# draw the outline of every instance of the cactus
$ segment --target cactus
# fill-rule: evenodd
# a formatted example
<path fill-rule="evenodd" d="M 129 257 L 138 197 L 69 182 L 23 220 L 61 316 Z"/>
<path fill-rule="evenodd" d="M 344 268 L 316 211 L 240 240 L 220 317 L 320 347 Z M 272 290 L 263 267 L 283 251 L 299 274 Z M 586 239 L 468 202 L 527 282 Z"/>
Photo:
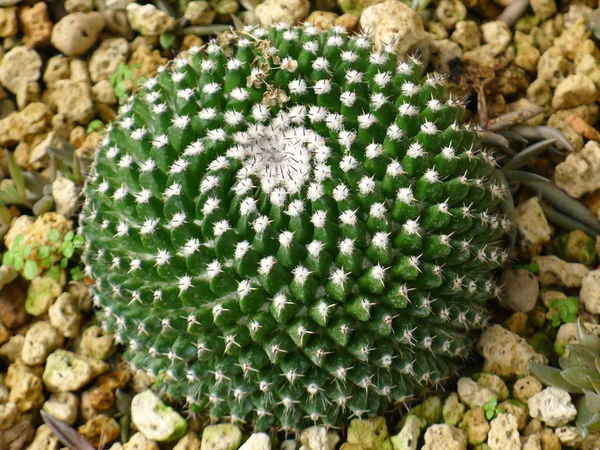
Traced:
<path fill-rule="evenodd" d="M 192 414 L 207 410 L 211 417 L 253 424 L 257 428 L 297 429 L 312 423 L 340 425 L 352 417 L 366 417 L 403 402 L 452 377 L 472 346 L 474 333 L 487 321 L 486 301 L 497 292 L 492 273 L 507 257 L 502 241 L 511 223 L 497 211 L 505 191 L 493 176 L 494 159 L 481 148 L 479 132 L 461 124 L 464 107 L 446 95 L 443 76 L 423 76 L 424 67 L 414 58 L 399 61 L 391 46 L 375 49 L 364 35 L 348 37 L 339 26 L 323 33 L 311 26 L 255 28 L 228 34 L 171 62 L 124 104 L 98 150 L 86 191 L 81 227 L 87 239 L 85 258 L 88 274 L 96 280 L 94 300 L 105 329 L 114 333 L 130 364 L 157 377 L 156 388 L 166 399 L 182 401 Z"/>

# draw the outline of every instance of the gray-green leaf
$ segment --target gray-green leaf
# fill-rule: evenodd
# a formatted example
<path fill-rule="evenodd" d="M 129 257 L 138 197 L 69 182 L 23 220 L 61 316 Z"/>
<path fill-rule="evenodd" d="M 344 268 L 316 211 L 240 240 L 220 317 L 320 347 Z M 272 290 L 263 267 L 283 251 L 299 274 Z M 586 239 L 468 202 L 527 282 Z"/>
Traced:
<path fill-rule="evenodd" d="M 586 405 L 588 409 L 588 411 L 593 412 L 600 412 L 600 395 L 594 392 L 588 391 L 586 391 L 585 394 Z"/>
<path fill-rule="evenodd" d="M 600 338 L 595 334 L 587 329 L 583 323 L 580 317 L 577 322 L 577 338 L 579 343 L 584 347 L 592 351 L 596 352 L 596 356 L 600 356 Z"/>
<path fill-rule="evenodd" d="M 536 363 L 529 363 L 530 371 L 545 384 L 549 386 L 560 388 L 572 393 L 583 393 L 582 389 L 570 383 L 563 378 L 561 370 L 553 367 L 541 365 Z"/>
<path fill-rule="evenodd" d="M 582 368 L 571 368 L 563 370 L 561 374 L 565 381 L 584 390 L 594 391 L 594 387 L 591 380 L 600 380 L 600 376 L 595 369 Z"/>

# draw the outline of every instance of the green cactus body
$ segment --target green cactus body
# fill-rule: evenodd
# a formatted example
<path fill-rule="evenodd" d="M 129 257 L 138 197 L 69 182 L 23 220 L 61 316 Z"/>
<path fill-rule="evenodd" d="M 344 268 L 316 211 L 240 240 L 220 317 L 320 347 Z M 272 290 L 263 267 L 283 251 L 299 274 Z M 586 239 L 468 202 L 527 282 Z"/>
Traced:
<path fill-rule="evenodd" d="M 462 106 L 446 97 L 441 76 L 422 77 L 423 67 L 415 59 L 399 62 L 390 47 L 376 52 L 364 36 L 348 37 L 340 27 L 321 33 L 309 27 L 252 28 L 173 61 L 126 103 L 99 148 L 87 188 L 82 224 L 88 242 L 85 256 L 88 272 L 97 282 L 94 289 L 101 322 L 126 346 L 125 359 L 158 377 L 157 388 L 167 398 L 184 401 L 191 411 L 253 424 L 259 430 L 273 426 L 294 429 L 314 423 L 341 425 L 347 418 L 369 416 L 404 401 L 451 376 L 472 345 L 472 330 L 480 329 L 486 320 L 485 302 L 496 290 L 491 273 L 507 257 L 500 243 L 509 222 L 496 211 L 504 191 L 492 179 L 493 159 L 480 148 L 480 137 L 472 128 L 460 126 Z"/>

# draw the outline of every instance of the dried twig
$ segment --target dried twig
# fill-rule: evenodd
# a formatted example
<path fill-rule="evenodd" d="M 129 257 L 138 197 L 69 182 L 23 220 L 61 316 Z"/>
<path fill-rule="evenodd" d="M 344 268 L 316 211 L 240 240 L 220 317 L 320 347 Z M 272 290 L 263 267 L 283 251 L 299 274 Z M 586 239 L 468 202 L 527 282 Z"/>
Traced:
<path fill-rule="evenodd" d="M 487 126 L 489 122 L 489 115 L 488 111 L 486 98 L 483 86 L 475 86 L 475 90 L 477 94 L 477 109 L 479 117 L 479 125 L 483 127 Z"/>
<path fill-rule="evenodd" d="M 494 131 L 506 128 L 512 125 L 515 125 L 524 122 L 541 113 L 545 112 L 545 108 L 538 106 L 533 106 L 533 107 L 522 109 L 523 110 L 514 111 L 504 114 L 490 121 L 487 126 L 488 130 Z"/>
<path fill-rule="evenodd" d="M 64 422 L 47 413 L 43 409 L 39 412 L 45 422 L 63 444 L 73 450 L 96 450 L 85 438 L 74 429 Z"/>

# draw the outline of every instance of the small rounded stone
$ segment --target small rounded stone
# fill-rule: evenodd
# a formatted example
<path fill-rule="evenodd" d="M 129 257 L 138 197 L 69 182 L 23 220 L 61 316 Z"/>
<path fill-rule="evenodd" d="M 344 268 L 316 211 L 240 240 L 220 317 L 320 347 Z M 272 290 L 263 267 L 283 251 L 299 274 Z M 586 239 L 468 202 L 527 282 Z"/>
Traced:
<path fill-rule="evenodd" d="M 131 405 L 131 417 L 134 424 L 146 438 L 160 442 L 178 439 L 186 433 L 187 429 L 187 424 L 185 420 L 171 408 L 163 404 L 157 396 L 150 391 L 146 391 L 138 394 L 134 397 Z M 202 448 L 207 448 L 203 442 Z M 207 429 L 203 432 L 207 434 Z"/>
<path fill-rule="evenodd" d="M 136 3 L 132 3 L 126 7 L 127 16 L 132 29 L 139 32 L 144 36 L 157 36 L 163 33 L 173 30 L 176 24 L 175 19 L 166 13 L 157 8 L 153 4 L 140 5 Z"/>
<path fill-rule="evenodd" d="M 254 13 L 261 24 L 266 26 L 282 23 L 295 24 L 308 16 L 310 9 L 310 2 L 307 0 L 265 0 L 255 8 Z"/>
<path fill-rule="evenodd" d="M 513 312 L 522 312 L 527 313 L 534 309 L 538 298 L 539 290 L 539 284 L 534 274 L 527 270 L 521 268 L 516 270 L 508 270 L 504 271 L 500 279 L 502 287 L 500 298 L 499 300 L 502 306 Z"/>
<path fill-rule="evenodd" d="M 25 340 L 21 355 L 23 362 L 29 365 L 43 364 L 48 356 L 53 350 L 62 346 L 64 340 L 58 330 L 49 323 L 41 320 L 30 327 L 25 336 Z"/>
<path fill-rule="evenodd" d="M 114 441 L 120 437 L 120 427 L 114 418 L 101 414 L 93 417 L 84 424 L 78 427 L 78 432 L 94 446 L 96 447 L 100 445 L 100 443 L 109 443 Z"/>
<path fill-rule="evenodd" d="M 5 88 L 16 95 L 30 81 L 36 81 L 41 77 L 42 60 L 39 54 L 35 51 L 23 46 L 17 46 L 5 54 L 0 63 L 0 80 Z"/>
<path fill-rule="evenodd" d="M 55 393 L 52 393 L 48 399 L 43 404 L 42 409 L 56 418 L 70 425 L 74 424 L 78 415 L 79 397 L 73 393 L 69 392 L 59 392 Z"/>
<path fill-rule="evenodd" d="M 101 12 L 77 12 L 66 16 L 59 21 L 54 27 L 52 31 L 51 41 L 53 46 L 67 56 L 77 56 L 85 54 L 97 41 L 104 26 L 105 21 Z"/>

